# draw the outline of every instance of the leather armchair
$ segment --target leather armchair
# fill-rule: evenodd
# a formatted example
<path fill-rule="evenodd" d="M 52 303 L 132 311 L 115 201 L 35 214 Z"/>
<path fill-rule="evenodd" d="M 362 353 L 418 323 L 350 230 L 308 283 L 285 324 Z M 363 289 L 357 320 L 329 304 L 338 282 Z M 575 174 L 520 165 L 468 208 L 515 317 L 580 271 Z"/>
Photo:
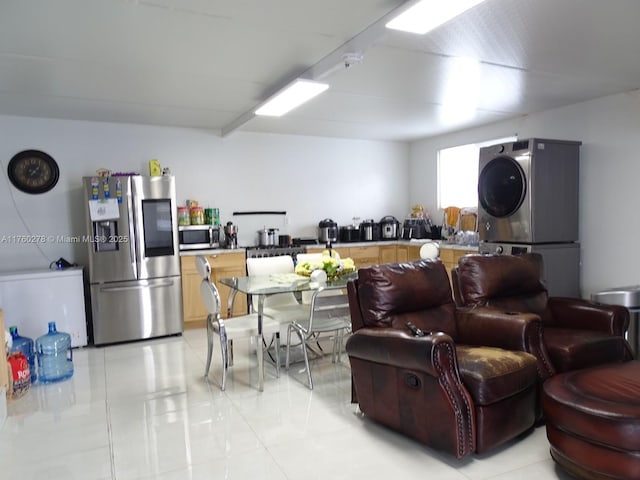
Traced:
<path fill-rule="evenodd" d="M 601 364 L 631 360 L 633 356 L 630 346 L 624 337 L 629 325 L 629 312 L 625 307 L 604 305 L 578 298 L 550 297 L 543 281 L 543 262 L 541 254 L 532 253 L 514 256 L 504 255 L 468 255 L 460 259 L 457 268 L 452 271 L 452 276 L 457 305 L 490 307 L 505 311 L 533 313 L 541 318 L 543 325 L 544 350 L 538 352 L 527 350 L 538 357 L 539 368 L 550 376 L 556 373 L 585 368 Z"/>
<path fill-rule="evenodd" d="M 533 427 L 536 417 L 538 379 L 535 356 L 525 352 L 527 346 L 540 340 L 541 322 L 535 315 L 510 315 L 480 308 L 466 311 L 455 308 L 446 270 L 439 259 L 399 264 L 384 264 L 358 269 L 358 279 L 348 282 L 348 294 L 353 333 L 345 345 L 351 364 L 353 386 L 353 400 L 367 417 L 431 446 L 460 458 L 473 453 L 484 452 L 512 439 Z M 407 327 L 409 321 L 424 332 L 425 336 L 415 336 Z"/>

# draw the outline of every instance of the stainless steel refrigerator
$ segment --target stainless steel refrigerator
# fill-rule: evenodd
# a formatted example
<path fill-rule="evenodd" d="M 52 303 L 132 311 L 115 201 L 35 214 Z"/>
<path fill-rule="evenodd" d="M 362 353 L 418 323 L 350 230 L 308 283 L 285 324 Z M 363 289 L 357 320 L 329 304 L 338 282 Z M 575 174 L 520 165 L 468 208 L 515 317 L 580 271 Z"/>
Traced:
<path fill-rule="evenodd" d="M 97 177 L 83 177 L 84 195 L 86 203 L 86 227 L 89 252 L 89 275 L 94 345 L 98 345 L 177 334 L 183 331 L 180 267 L 178 237 L 175 180 L 173 176 L 135 176 L 116 176 L 105 179 Z"/>

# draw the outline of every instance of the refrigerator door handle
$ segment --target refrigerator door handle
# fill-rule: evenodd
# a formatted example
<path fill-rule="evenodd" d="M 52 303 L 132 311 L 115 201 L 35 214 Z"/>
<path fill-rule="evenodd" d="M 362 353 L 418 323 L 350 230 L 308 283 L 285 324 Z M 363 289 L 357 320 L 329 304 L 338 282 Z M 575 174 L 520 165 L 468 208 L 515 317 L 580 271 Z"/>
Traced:
<path fill-rule="evenodd" d="M 130 260 L 134 270 L 136 278 L 140 278 L 140 270 L 141 266 L 138 260 L 138 249 L 135 243 L 138 233 L 135 228 L 135 216 L 133 186 L 134 184 L 132 180 L 129 186 L 129 195 L 127 196 L 128 210 L 129 211 L 128 222 L 129 239 Z"/>
<path fill-rule="evenodd" d="M 117 287 L 104 287 L 100 288 L 100 291 L 107 292 L 126 291 L 131 290 L 135 290 L 155 288 L 162 288 L 175 285 L 173 280 L 166 280 L 164 281 L 148 285 L 121 286 Z"/>
<path fill-rule="evenodd" d="M 131 210 L 133 214 L 130 220 L 130 230 L 134 233 L 136 241 L 135 248 L 135 256 L 134 258 L 137 266 L 138 278 L 139 279 L 149 278 L 147 272 L 143 270 L 143 260 L 145 240 L 145 234 L 143 222 L 142 201 L 144 197 L 143 189 L 139 178 L 132 178 L 131 189 L 132 187 L 132 206 Z"/>

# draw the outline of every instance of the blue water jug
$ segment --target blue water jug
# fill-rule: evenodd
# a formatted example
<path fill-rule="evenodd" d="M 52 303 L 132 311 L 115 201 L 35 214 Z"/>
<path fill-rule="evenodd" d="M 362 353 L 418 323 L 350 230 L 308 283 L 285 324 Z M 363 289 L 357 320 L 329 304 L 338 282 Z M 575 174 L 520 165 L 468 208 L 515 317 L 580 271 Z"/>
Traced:
<path fill-rule="evenodd" d="M 34 383 L 37 379 L 35 356 L 34 341 L 33 339 L 19 335 L 17 326 L 11 326 L 9 330 L 12 337 L 12 345 L 10 353 L 16 352 L 20 352 L 24 354 L 28 361 L 30 372 L 30 377 L 31 383 Z"/>
<path fill-rule="evenodd" d="M 71 343 L 71 336 L 67 333 L 57 331 L 55 322 L 48 322 L 48 333 L 37 338 L 36 343 L 36 349 L 38 364 L 38 369 L 39 379 L 41 383 L 49 383 L 61 381 L 70 378 L 73 374 L 73 367 Z"/>

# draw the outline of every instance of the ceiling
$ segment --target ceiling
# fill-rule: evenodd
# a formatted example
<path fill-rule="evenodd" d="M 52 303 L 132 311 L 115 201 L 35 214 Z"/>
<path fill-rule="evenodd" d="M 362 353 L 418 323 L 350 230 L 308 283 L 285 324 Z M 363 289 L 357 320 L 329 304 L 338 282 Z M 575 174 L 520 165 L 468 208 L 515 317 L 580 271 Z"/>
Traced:
<path fill-rule="evenodd" d="M 352 138 L 407 141 L 428 137 L 639 88 L 640 3 L 636 0 L 489 0 L 424 36 L 385 30 L 384 23 L 393 10 L 407 3 L 397 0 L 0 0 L 0 114 L 203 128 L 228 136 L 239 130 Z M 252 112 L 265 99 L 297 76 L 324 80 L 331 85 L 327 91 L 281 118 L 255 117 Z M 344 53 L 363 53 L 363 61 L 345 68 Z"/>

